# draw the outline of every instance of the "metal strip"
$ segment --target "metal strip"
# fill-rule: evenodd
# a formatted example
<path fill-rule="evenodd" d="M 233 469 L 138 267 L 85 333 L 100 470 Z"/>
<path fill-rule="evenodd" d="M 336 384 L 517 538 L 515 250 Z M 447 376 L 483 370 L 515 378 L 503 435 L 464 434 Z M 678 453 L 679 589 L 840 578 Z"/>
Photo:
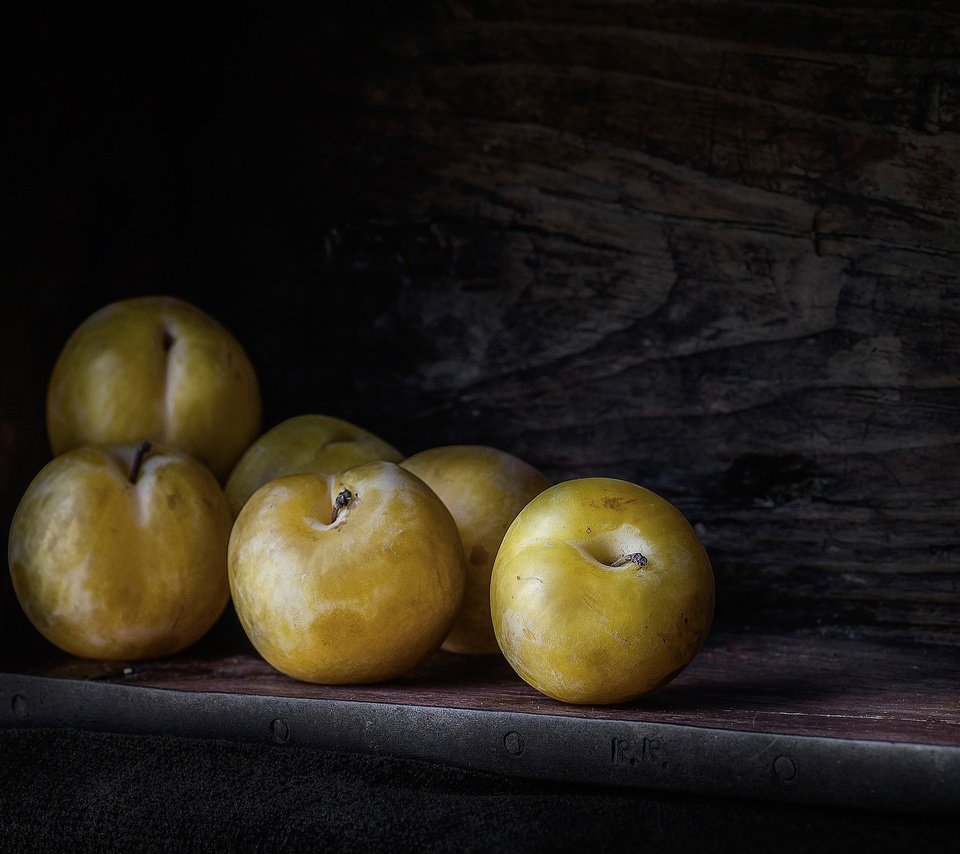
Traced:
<path fill-rule="evenodd" d="M 944 815 L 960 815 L 960 747 L 786 735 L 562 716 L 222 693 L 202 693 L 0 673 L 0 727 L 67 728 L 107 732 L 229 739 L 427 760 L 485 772 L 582 784 L 610 785 L 789 802 Z"/>

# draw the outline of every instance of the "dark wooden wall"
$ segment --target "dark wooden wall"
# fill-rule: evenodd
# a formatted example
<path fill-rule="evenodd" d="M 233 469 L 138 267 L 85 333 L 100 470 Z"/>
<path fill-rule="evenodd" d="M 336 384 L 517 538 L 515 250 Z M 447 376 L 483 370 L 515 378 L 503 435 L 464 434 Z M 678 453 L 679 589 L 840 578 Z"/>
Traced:
<path fill-rule="evenodd" d="M 115 20 L 24 13 L 8 117 L 13 148 L 4 205 L 13 239 L 3 262 L 4 295 L 0 326 L 0 482 L 4 528 L 20 493 L 47 455 L 41 412 L 47 372 L 67 333 L 99 304 L 139 292 L 175 292 L 208 309 L 238 334 L 261 371 L 268 425 L 303 411 L 327 412 L 356 420 L 411 453 L 435 444 L 482 441 L 521 455 L 557 479 L 598 474 L 635 480 L 669 497 L 695 522 L 717 569 L 719 620 L 727 625 L 960 643 L 960 11 L 953 2 L 882 0 L 870 4 L 686 0 L 682 2 L 438 2 L 403 8 L 360 0 L 347 11 L 299 19 L 265 11 L 235 19 L 155 20 L 150 28 Z"/>

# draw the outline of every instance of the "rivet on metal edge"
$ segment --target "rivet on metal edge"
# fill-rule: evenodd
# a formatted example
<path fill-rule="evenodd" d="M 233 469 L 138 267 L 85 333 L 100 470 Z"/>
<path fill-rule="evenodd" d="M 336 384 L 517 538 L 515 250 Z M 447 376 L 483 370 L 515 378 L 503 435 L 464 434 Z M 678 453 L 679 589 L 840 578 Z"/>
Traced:
<path fill-rule="evenodd" d="M 11 709 L 14 715 L 17 719 L 24 720 L 28 718 L 30 714 L 29 702 L 26 697 L 21 694 L 16 694 L 12 697 L 11 704 Z"/>
<path fill-rule="evenodd" d="M 275 743 L 287 743 L 290 734 L 288 725 L 280 718 L 273 719 L 269 726 L 271 737 Z"/>
<path fill-rule="evenodd" d="M 785 755 L 780 755 L 774 760 L 773 767 L 774 772 L 777 778 L 783 782 L 792 782 L 797 776 L 798 771 L 795 762 L 789 757 Z"/>
<path fill-rule="evenodd" d="M 503 740 L 504 746 L 509 754 L 513 756 L 519 756 L 523 754 L 524 750 L 524 742 L 521 736 L 515 731 L 510 731 L 504 735 Z"/>

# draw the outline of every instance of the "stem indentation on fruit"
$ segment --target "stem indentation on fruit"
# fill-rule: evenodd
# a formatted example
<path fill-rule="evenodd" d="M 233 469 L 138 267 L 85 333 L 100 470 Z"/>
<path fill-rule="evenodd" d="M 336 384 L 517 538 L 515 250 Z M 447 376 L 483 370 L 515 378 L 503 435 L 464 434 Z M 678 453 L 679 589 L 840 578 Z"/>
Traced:
<path fill-rule="evenodd" d="M 131 484 L 136 484 L 139 476 L 143 461 L 146 455 L 152 449 L 152 443 L 149 441 L 144 441 L 139 444 L 136 450 L 129 474 L 129 480 Z"/>

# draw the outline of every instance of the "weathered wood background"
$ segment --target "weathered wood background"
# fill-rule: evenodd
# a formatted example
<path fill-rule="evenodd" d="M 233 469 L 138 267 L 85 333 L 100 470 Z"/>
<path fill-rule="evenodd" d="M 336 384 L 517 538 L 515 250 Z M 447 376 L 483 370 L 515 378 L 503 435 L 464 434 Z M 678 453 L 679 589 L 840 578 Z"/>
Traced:
<path fill-rule="evenodd" d="M 396 9 L 365 1 L 318 21 L 264 14 L 245 21 L 197 20 L 188 32 L 166 21 L 149 44 L 98 36 L 97 21 L 33 18 L 23 26 L 31 60 L 8 109 L 14 149 L 6 206 L 13 239 L 4 266 L 0 403 L 0 477 L 4 528 L 28 479 L 47 458 L 42 411 L 47 371 L 71 328 L 107 300 L 144 292 L 176 292 L 214 313 L 242 339 L 261 372 L 268 424 L 308 410 L 350 417 L 411 453 L 436 444 L 479 441 L 515 452 L 558 479 L 597 474 L 633 479 L 671 498 L 698 527 L 718 577 L 718 621 L 728 626 L 960 643 L 960 12 L 954 2 L 883 0 L 869 4 L 686 0 L 682 2 L 449 2 Z"/>

